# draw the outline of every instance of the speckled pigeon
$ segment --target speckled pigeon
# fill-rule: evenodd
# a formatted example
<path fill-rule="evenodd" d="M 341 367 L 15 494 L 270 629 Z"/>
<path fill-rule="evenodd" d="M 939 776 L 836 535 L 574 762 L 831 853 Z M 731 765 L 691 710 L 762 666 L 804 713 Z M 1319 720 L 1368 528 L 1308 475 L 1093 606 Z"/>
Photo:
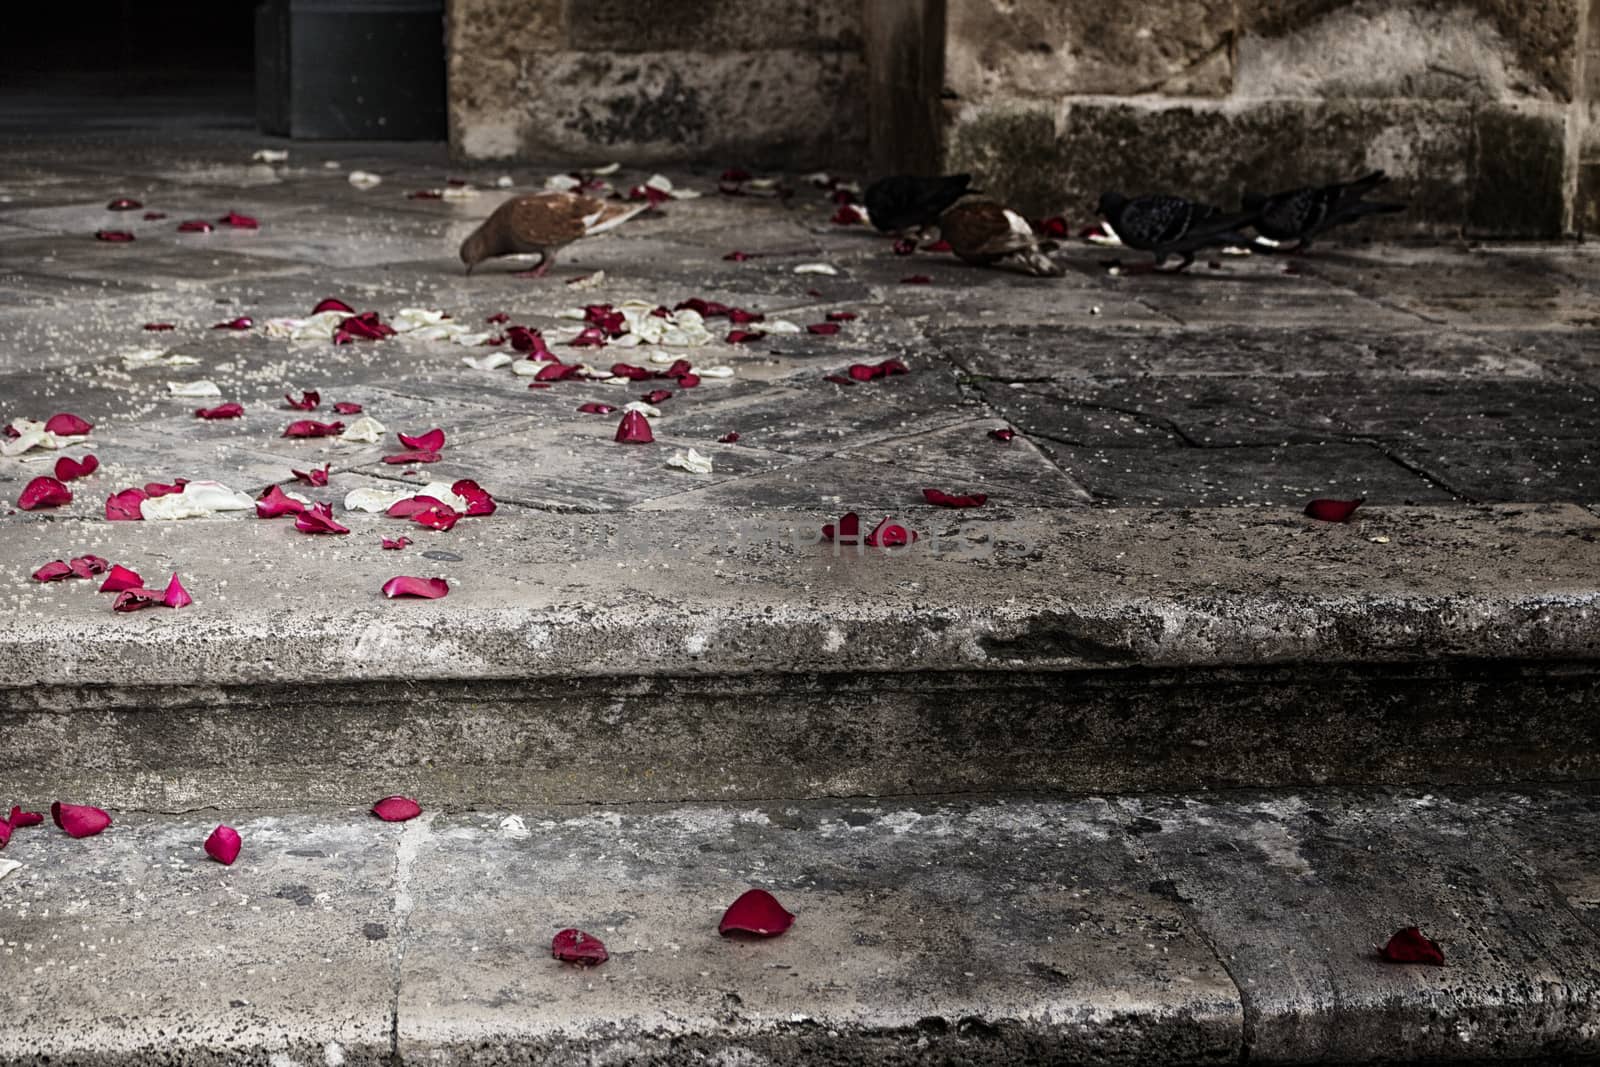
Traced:
<path fill-rule="evenodd" d="M 866 188 L 863 198 L 872 224 L 881 232 L 892 233 L 934 226 L 943 212 L 969 191 L 971 177 L 967 173 L 945 176 L 930 176 L 896 175 L 879 179 Z"/>
<path fill-rule="evenodd" d="M 976 194 L 962 197 L 939 217 L 941 234 L 958 257 L 967 262 L 982 265 L 1005 263 L 1037 276 L 1060 276 L 1063 270 L 1045 252 L 1055 246 L 1048 242 L 1040 242 L 1026 219 L 992 198 Z"/>
<path fill-rule="evenodd" d="M 1299 188 L 1269 195 L 1247 194 L 1242 198 L 1245 209 L 1256 213 L 1254 227 L 1260 235 L 1278 242 L 1298 241 L 1294 251 L 1306 251 L 1315 236 L 1332 227 L 1353 222 L 1366 215 L 1401 212 L 1407 207 L 1404 203 L 1363 200 L 1365 195 L 1388 181 L 1386 174 L 1380 169 L 1352 182 Z"/>
<path fill-rule="evenodd" d="M 1215 207 L 1173 195 L 1157 194 L 1128 198 L 1113 192 L 1106 192 L 1099 199 L 1099 213 L 1122 242 L 1129 247 L 1152 252 L 1155 258 L 1149 269 L 1159 268 L 1172 254 L 1180 255 L 1182 260 L 1176 271 L 1182 271 L 1192 264 L 1197 250 L 1207 246 L 1252 245 L 1252 239 L 1240 232 L 1241 228 L 1251 225 L 1255 217 L 1253 213 L 1228 214 Z"/>
<path fill-rule="evenodd" d="M 532 273 L 542 276 L 553 263 L 555 251 L 579 239 L 612 229 L 648 208 L 649 203 L 629 204 L 602 200 L 571 192 L 548 192 L 516 197 L 502 204 L 460 246 L 460 256 L 470 274 L 476 265 L 486 259 L 504 255 L 538 253 L 542 257 Z"/>

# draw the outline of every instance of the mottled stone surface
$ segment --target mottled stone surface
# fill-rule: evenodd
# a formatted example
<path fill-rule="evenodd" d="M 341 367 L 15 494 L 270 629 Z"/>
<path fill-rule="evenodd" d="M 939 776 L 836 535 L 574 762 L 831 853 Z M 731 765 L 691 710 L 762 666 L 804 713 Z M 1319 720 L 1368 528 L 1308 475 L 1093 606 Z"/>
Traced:
<path fill-rule="evenodd" d="M 450 121 L 452 150 L 469 159 L 535 158 L 555 153 L 634 162 L 719 157 L 750 163 L 780 161 L 800 165 L 859 159 L 865 143 L 861 14 L 857 5 L 838 0 L 797 3 L 662 3 L 643 10 L 633 3 L 510 4 L 495 0 L 453 0 L 450 11 Z"/>
<path fill-rule="evenodd" d="M 1371 224 L 1387 232 L 1458 231 L 1466 222 L 1479 171 L 1474 108 L 1451 102 L 1373 100 L 1275 100 L 1234 104 L 1142 102 L 1068 98 L 1060 105 L 969 110 L 950 132 L 949 165 L 974 172 L 982 184 L 1029 214 L 1065 213 L 1073 219 L 1092 218 L 1099 193 L 1111 188 L 1133 194 L 1169 190 L 1234 208 L 1246 190 L 1286 188 L 1347 178 L 1382 168 L 1395 178 L 1385 194 L 1412 201 L 1407 213 Z M 1496 196 L 1485 193 L 1473 220 L 1506 232 L 1552 232 L 1550 204 L 1559 215 L 1562 193 L 1541 168 L 1545 155 L 1532 161 L 1495 159 Z M 1503 227 L 1498 221 L 1496 204 L 1505 206 Z M 1519 125 L 1501 138 L 1524 135 Z"/>
<path fill-rule="evenodd" d="M 1131 0 L 1109 5 L 1088 5 L 1040 0 L 952 0 L 948 7 L 947 86 L 962 99 L 983 99 L 1001 96 L 1054 100 L 1069 94 L 1129 95 L 1152 92 L 1205 96 L 1223 95 L 1230 88 L 1232 68 L 1231 43 L 1235 5 L 1221 0 Z"/>
<path fill-rule="evenodd" d="M 927 1065 L 1062 1062 L 1178 1067 L 1245 1062 L 1350 1063 L 1405 1056 L 1472 1063 L 1589 1062 L 1596 1050 L 1600 803 L 1584 787 L 1514 792 L 1153 793 L 1134 798 L 772 801 L 707 805 L 566 807 L 491 803 L 477 811 L 444 813 L 424 794 L 422 817 L 399 826 L 380 823 L 358 805 L 265 818 L 246 809 L 159 816 L 117 809 L 105 833 L 73 841 L 49 826 L 19 830 L 3 856 L 22 865 L 0 877 L 0 970 L 8 995 L 0 1057 L 18 1066 L 184 1064 L 566 1063 Z M 718 937 L 722 910 L 749 887 L 769 890 L 795 920 L 778 938 Z M 1373 947 L 1413 923 L 1442 946 L 1445 968 L 1383 963 Z M 553 934 L 576 927 L 603 941 L 610 959 L 594 968 L 551 959 Z M 219 820 L 239 828 L 244 850 L 231 868 L 205 858 L 200 843 Z"/>

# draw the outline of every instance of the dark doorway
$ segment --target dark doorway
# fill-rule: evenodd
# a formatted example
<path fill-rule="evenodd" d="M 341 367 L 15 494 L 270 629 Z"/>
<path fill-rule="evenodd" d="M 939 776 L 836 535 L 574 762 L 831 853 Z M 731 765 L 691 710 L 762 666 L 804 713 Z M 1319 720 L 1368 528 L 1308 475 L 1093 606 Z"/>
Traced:
<path fill-rule="evenodd" d="M 0 128 L 88 132 L 132 128 L 245 129 L 254 127 L 253 48 L 253 2 L 246 0 L 75 0 L 70 3 L 7 3 L 0 40 Z"/>

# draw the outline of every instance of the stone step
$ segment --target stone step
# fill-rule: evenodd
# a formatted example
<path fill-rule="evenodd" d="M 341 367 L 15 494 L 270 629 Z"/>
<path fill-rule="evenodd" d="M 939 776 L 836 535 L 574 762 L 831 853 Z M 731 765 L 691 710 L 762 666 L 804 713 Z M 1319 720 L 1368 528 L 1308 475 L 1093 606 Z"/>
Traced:
<path fill-rule="evenodd" d="M 1572 505 L 1371 509 L 1346 526 L 1270 509 L 998 509 L 974 527 L 943 520 L 909 553 L 814 543 L 817 516 L 791 511 L 549 517 L 508 514 L 452 530 L 449 553 L 354 552 L 394 522 L 357 515 L 337 545 L 272 522 L 14 523 L 0 547 L 0 580 L 14 607 L 0 635 L 0 733 L 7 741 L 6 781 L 23 794 L 69 793 L 112 805 L 172 810 L 209 806 L 288 810 L 410 790 L 454 807 L 564 803 L 672 802 L 1009 791 L 1076 792 L 1347 784 L 1496 783 L 1600 778 L 1600 517 Z M 88 550 L 161 576 L 179 559 L 195 605 L 118 615 L 89 582 L 30 583 L 26 575 L 49 559 Z M 441 601 L 385 601 L 378 589 L 394 573 L 445 574 L 453 588 Z"/>
<path fill-rule="evenodd" d="M 433 812 L 395 826 L 353 810 L 155 814 L 117 811 L 104 834 L 74 841 L 50 826 L 18 830 L 0 859 L 22 863 L 0 880 L 0 1063 L 15 1065 L 180 1062 L 340 1063 L 987 1064 L 1034 1062 L 1117 1064 L 1594 1061 L 1600 1042 L 1600 791 L 1556 787 L 1523 793 L 1248 793 L 1043 801 L 850 802 Z M 785 935 L 762 941 L 718 937 L 721 911 L 748 887 L 768 888 L 797 918 Z M 1442 946 L 1445 967 L 1382 963 L 1373 946 L 1414 923 Z M 550 959 L 550 938 L 567 926 L 602 937 L 612 958 L 589 970 Z M 200 842 L 220 819 L 242 832 L 243 854 L 227 869 L 205 858 Z"/>

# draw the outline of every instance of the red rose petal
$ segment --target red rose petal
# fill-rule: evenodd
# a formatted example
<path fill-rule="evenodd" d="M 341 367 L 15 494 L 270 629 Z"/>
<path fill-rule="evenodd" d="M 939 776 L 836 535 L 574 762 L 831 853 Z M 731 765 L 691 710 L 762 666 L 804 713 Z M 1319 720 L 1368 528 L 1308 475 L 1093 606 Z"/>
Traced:
<path fill-rule="evenodd" d="M 648 380 L 654 377 L 654 373 L 648 369 L 623 363 L 612 364 L 609 372 L 614 376 L 627 378 L 632 381 Z"/>
<path fill-rule="evenodd" d="M 672 398 L 674 394 L 668 390 L 658 389 L 642 395 L 642 399 L 647 403 L 654 405 L 661 403 L 668 399 Z"/>
<path fill-rule="evenodd" d="M 954 508 L 966 508 L 982 506 L 987 501 L 987 495 L 979 493 L 959 495 L 949 494 L 937 489 L 925 488 L 922 491 L 925 499 L 929 504 Z"/>
<path fill-rule="evenodd" d="M 509 314 L 502 312 L 498 312 L 486 317 L 485 324 L 503 324 L 509 322 Z"/>
<path fill-rule="evenodd" d="M 412 497 L 402 499 L 389 506 L 385 514 L 391 517 L 408 518 L 430 509 L 444 506 L 443 502 L 432 496 L 424 495 L 417 495 Z"/>
<path fill-rule="evenodd" d="M 144 212 L 143 219 L 147 221 L 154 221 L 164 219 L 168 217 L 167 213 L 154 211 Z"/>
<path fill-rule="evenodd" d="M 306 505 L 290 497 L 279 485 L 272 485 L 256 500 L 256 511 L 259 518 L 266 519 L 278 518 L 284 515 L 301 515 L 306 509 Z"/>
<path fill-rule="evenodd" d="M 230 210 L 229 214 L 218 220 L 220 222 L 234 228 L 255 229 L 259 227 L 258 221 L 255 217 L 246 216 Z"/>
<path fill-rule="evenodd" d="M 852 511 L 843 515 L 839 521 L 836 529 L 834 524 L 825 524 L 822 528 L 822 536 L 824 540 L 831 541 L 837 540 L 847 543 L 854 543 L 859 536 L 860 529 L 859 516 Z"/>
<path fill-rule="evenodd" d="M 439 452 L 414 450 L 382 457 L 382 462 L 390 465 L 423 464 L 438 462 L 442 457 Z"/>
<path fill-rule="evenodd" d="M 316 487 L 325 487 L 328 483 L 331 464 L 327 464 L 322 468 L 309 471 L 290 470 L 293 477 L 299 482 Z"/>
<path fill-rule="evenodd" d="M 731 431 L 718 439 L 719 443 L 737 443 L 740 439 L 740 434 L 736 431 Z"/>
<path fill-rule="evenodd" d="M 840 332 L 841 328 L 836 322 L 825 322 L 821 323 L 810 324 L 806 327 L 809 333 L 820 335 L 833 335 Z"/>
<path fill-rule="evenodd" d="M 451 491 L 469 502 L 464 515 L 471 516 L 486 516 L 494 513 L 498 506 L 490 494 L 471 479 L 461 479 L 452 484 Z"/>
<path fill-rule="evenodd" d="M 858 318 L 857 313 L 846 311 L 834 311 L 827 313 L 826 318 L 831 322 L 837 322 L 852 321 Z"/>
<path fill-rule="evenodd" d="M 677 380 L 678 386 L 683 389 L 694 388 L 698 386 L 701 382 L 701 378 L 697 375 L 693 374 L 687 374 L 680 376 Z"/>
<path fill-rule="evenodd" d="M 440 200 L 444 197 L 441 190 L 424 189 L 411 192 L 407 194 L 407 199 L 418 200 Z"/>
<path fill-rule="evenodd" d="M 142 328 L 146 331 L 159 332 L 171 331 L 176 329 L 175 324 L 169 323 L 157 323 L 153 322 L 144 324 Z"/>
<path fill-rule="evenodd" d="M 765 331 L 758 330 L 748 331 L 735 329 L 729 332 L 725 338 L 725 343 L 734 344 L 749 343 L 763 339 L 766 335 Z"/>
<path fill-rule="evenodd" d="M 131 198 L 119 197 L 109 202 L 106 210 L 117 211 L 136 210 L 142 208 L 142 203 Z"/>
<path fill-rule="evenodd" d="M 1011 428 L 998 428 L 988 431 L 989 437 L 1002 442 L 1010 442 L 1016 435 L 1016 431 Z"/>
<path fill-rule="evenodd" d="M 86 454 L 82 460 L 77 460 L 64 456 L 59 458 L 55 465 L 55 476 L 60 482 L 65 482 L 91 474 L 98 468 L 99 462 L 97 457 L 92 454 Z"/>
<path fill-rule="evenodd" d="M 410 538 L 403 536 L 393 539 L 385 537 L 381 539 L 381 548 L 387 550 L 401 550 L 413 543 Z"/>
<path fill-rule="evenodd" d="M 12 828 L 8 820 L 0 819 L 0 851 L 8 844 L 12 834 Z"/>
<path fill-rule="evenodd" d="M 335 344 L 342 344 L 357 340 L 381 340 L 396 334 L 394 328 L 381 322 L 377 311 L 369 311 L 344 318 L 337 326 L 333 339 Z"/>
<path fill-rule="evenodd" d="M 163 594 L 146 588 L 137 588 L 124 591 L 118 594 L 113 604 L 113 608 L 115 612 L 125 613 L 137 611 L 163 603 Z"/>
<path fill-rule="evenodd" d="M 176 229 L 181 233 L 210 233 L 214 228 L 210 221 L 194 219 L 181 222 Z"/>
<path fill-rule="evenodd" d="M 919 274 L 900 278 L 900 284 L 930 284 L 933 280 L 930 276 Z"/>
<path fill-rule="evenodd" d="M 731 251 L 722 257 L 725 261 L 743 262 L 753 258 L 752 254 L 740 251 Z"/>
<path fill-rule="evenodd" d="M 135 238 L 132 233 L 124 231 L 97 230 L 95 234 L 97 240 L 113 243 L 123 243 L 132 242 Z"/>
<path fill-rule="evenodd" d="M 225 825 L 218 825 L 206 839 L 203 847 L 207 855 L 223 865 L 233 865 L 241 850 L 242 839 L 236 830 Z"/>
<path fill-rule="evenodd" d="M 913 239 L 907 238 L 895 241 L 893 247 L 893 251 L 895 255 L 909 255 L 913 253 L 917 250 L 917 242 Z"/>
<path fill-rule="evenodd" d="M 107 499 L 105 507 L 105 516 L 108 521 L 142 521 L 141 503 L 150 495 L 138 488 L 130 488 L 110 495 Z"/>
<path fill-rule="evenodd" d="M 12 806 L 7 820 L 13 830 L 43 824 L 43 814 L 36 812 L 24 812 L 17 806 Z"/>
<path fill-rule="evenodd" d="M 629 411 L 624 414 L 616 433 L 615 441 L 622 443 L 654 443 L 653 433 L 646 417 L 638 411 Z"/>
<path fill-rule="evenodd" d="M 864 221 L 860 211 L 852 204 L 841 204 L 831 218 L 831 222 L 837 225 L 860 225 Z"/>
<path fill-rule="evenodd" d="M 350 415 L 361 414 L 363 411 L 363 405 L 352 402 L 337 402 L 332 406 L 335 413 L 343 415 Z"/>
<path fill-rule="evenodd" d="M 250 316 L 241 316 L 231 320 L 215 324 L 210 328 L 217 330 L 247 331 L 253 328 L 254 322 Z"/>
<path fill-rule="evenodd" d="M 607 343 L 607 334 L 602 328 L 595 326 L 587 326 L 579 334 L 566 344 L 573 347 L 604 347 Z"/>
<path fill-rule="evenodd" d="M 230 402 L 211 408 L 198 408 L 194 410 L 194 417 L 207 420 L 223 420 L 243 417 L 244 410 L 241 404 L 234 402 Z"/>
<path fill-rule="evenodd" d="M 48 476 L 39 476 L 31 480 L 24 488 L 18 498 L 17 505 L 21 510 L 29 511 L 47 507 L 56 507 L 71 503 L 73 493 L 58 479 Z"/>
<path fill-rule="evenodd" d="M 732 167 L 727 169 L 721 174 L 720 181 L 734 183 L 749 181 L 752 177 L 751 173 L 741 168 Z"/>
<path fill-rule="evenodd" d="M 188 479 L 178 478 L 171 484 L 147 483 L 143 490 L 147 497 L 153 497 L 157 498 L 167 495 L 180 493 L 188 482 Z"/>
<path fill-rule="evenodd" d="M 424 578 L 408 576 L 398 576 L 389 580 L 381 589 L 387 598 L 406 597 L 415 597 L 431 599 L 442 598 L 449 593 L 449 585 L 444 578 Z"/>
<path fill-rule="evenodd" d="M 94 425 L 73 414 L 64 412 L 54 415 L 46 421 L 44 429 L 53 434 L 65 436 L 78 436 L 88 434 Z"/>
<path fill-rule="evenodd" d="M 91 806 L 68 804 L 58 801 L 51 804 L 51 816 L 56 825 L 73 838 L 82 838 L 100 833 L 111 824 L 111 817 L 105 811 Z"/>
<path fill-rule="evenodd" d="M 902 547 L 919 539 L 918 535 L 886 517 L 865 539 L 864 543 L 870 547 L 885 547 L 889 548 Z"/>
<path fill-rule="evenodd" d="M 662 377 L 673 378 L 681 378 L 689 374 L 692 369 L 691 363 L 685 359 L 676 359 L 664 372 L 660 372 Z"/>
<path fill-rule="evenodd" d="M 1070 230 L 1066 221 L 1062 216 L 1051 216 L 1041 219 L 1032 221 L 1031 225 L 1035 233 L 1041 236 L 1057 239 L 1064 239 L 1070 236 Z"/>
<path fill-rule="evenodd" d="M 71 559 L 68 564 L 74 574 L 81 578 L 89 578 L 109 571 L 112 565 L 106 559 L 91 554 Z"/>
<path fill-rule="evenodd" d="M 107 577 L 97 591 L 102 592 L 119 592 L 143 587 L 143 580 L 137 573 L 118 564 L 112 566 Z"/>
<path fill-rule="evenodd" d="M 437 452 L 444 446 L 446 439 L 445 432 L 441 429 L 435 428 L 423 434 L 414 436 L 402 433 L 397 434 L 399 441 L 409 449 L 427 452 Z"/>
<path fill-rule="evenodd" d="M 1425 936 L 1418 927 L 1408 927 L 1395 932 L 1389 941 L 1379 951 L 1380 957 L 1387 962 L 1400 963 L 1420 963 L 1443 967 L 1444 961 L 1442 950 L 1438 944 Z"/>
<path fill-rule="evenodd" d="M 607 961 L 609 957 L 603 942 L 591 935 L 573 928 L 560 930 L 553 938 L 551 948 L 553 958 L 565 962 L 589 965 L 598 965 Z"/>
<path fill-rule="evenodd" d="M 1364 502 L 1362 498 L 1350 500 L 1315 499 L 1308 503 L 1304 511 L 1305 515 L 1321 521 L 1342 523 L 1348 520 L 1356 509 Z"/>
<path fill-rule="evenodd" d="M 324 423 L 311 420 L 301 420 L 292 423 L 286 427 L 283 437 L 314 437 L 335 436 L 344 432 L 344 424 L 340 422 Z"/>
<path fill-rule="evenodd" d="M 311 411 L 316 409 L 320 403 L 320 392 L 312 390 L 313 391 L 303 391 L 300 400 L 295 400 L 290 394 L 285 394 L 284 397 L 287 407 L 292 410 Z"/>
<path fill-rule="evenodd" d="M 578 411 L 582 413 L 597 414 L 610 414 L 617 409 L 613 406 L 608 404 L 596 402 L 588 402 L 579 406 Z"/>
<path fill-rule="evenodd" d="M 329 311 L 336 311 L 347 314 L 354 314 L 354 308 L 337 298 L 327 297 L 318 302 L 312 310 L 313 315 Z"/>
<path fill-rule="evenodd" d="M 694 310 L 705 319 L 728 316 L 733 309 L 729 306 L 718 302 L 708 301 L 698 297 L 692 297 L 676 304 L 673 310 Z"/>
<path fill-rule="evenodd" d="M 394 822 L 406 821 L 418 817 L 422 812 L 420 805 L 412 799 L 398 795 L 393 795 L 380 800 L 371 808 L 372 813 L 383 821 Z"/>
<path fill-rule="evenodd" d="M 298 513 L 295 520 L 295 528 L 302 532 L 314 534 L 347 534 L 351 531 L 334 519 L 331 505 L 325 502 L 314 504 Z"/>
<path fill-rule="evenodd" d="M 176 609 L 188 606 L 193 603 L 192 598 L 183 586 L 176 572 L 174 572 L 171 577 L 163 595 L 163 602 L 165 606 Z"/>
<path fill-rule="evenodd" d="M 524 326 L 514 325 L 507 328 L 506 335 L 515 351 L 528 353 L 539 358 L 554 359 L 554 355 L 550 352 L 541 334 Z"/>
<path fill-rule="evenodd" d="M 939 253 L 952 251 L 952 247 L 947 240 L 941 238 L 923 246 L 923 251 Z"/>
<path fill-rule="evenodd" d="M 730 307 L 727 312 L 727 316 L 733 325 L 745 325 L 764 321 L 766 314 L 753 312 L 739 307 Z"/>
<path fill-rule="evenodd" d="M 46 564 L 34 572 L 31 577 L 38 582 L 45 583 L 64 579 L 74 574 L 72 567 L 65 561 L 57 560 Z"/>
<path fill-rule="evenodd" d="M 441 531 L 451 530 L 463 515 L 449 506 L 441 503 L 414 513 L 410 517 L 413 522 L 423 527 Z"/>
<path fill-rule="evenodd" d="M 794 916 L 785 910 L 772 894 L 762 889 L 751 889 L 740 896 L 726 911 L 719 924 L 719 934 L 726 936 L 731 933 L 745 933 L 765 937 L 774 937 L 783 933 L 793 924 Z"/>

